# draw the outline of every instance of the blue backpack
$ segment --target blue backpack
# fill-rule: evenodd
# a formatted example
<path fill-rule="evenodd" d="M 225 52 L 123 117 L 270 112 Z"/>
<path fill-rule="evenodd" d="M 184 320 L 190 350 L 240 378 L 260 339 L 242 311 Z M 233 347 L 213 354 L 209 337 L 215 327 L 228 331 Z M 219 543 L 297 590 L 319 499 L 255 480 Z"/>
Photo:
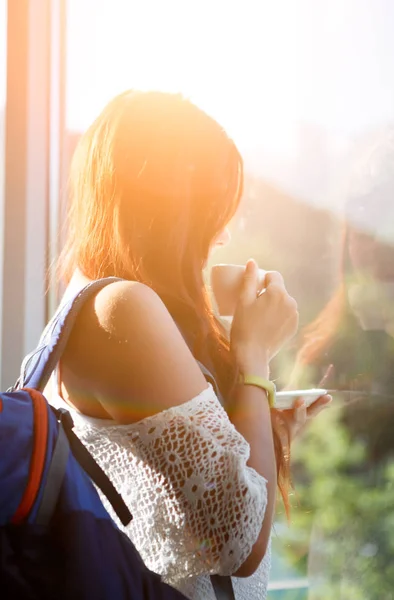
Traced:
<path fill-rule="evenodd" d="M 100 289 L 115 280 L 111 278 L 90 284 L 60 309 L 45 330 L 38 346 L 23 362 L 20 378 L 14 387 L 0 395 L 0 593 L 1 599 L 50 600 L 181 600 L 184 596 L 161 581 L 160 577 L 147 569 L 131 541 L 117 527 L 104 508 L 92 481 L 96 484 L 107 497 L 122 523 L 127 526 L 132 517 L 126 505 L 109 480 L 73 432 L 73 423 L 69 413 L 49 406 L 42 393 L 65 347 L 74 322 L 83 303 Z"/>

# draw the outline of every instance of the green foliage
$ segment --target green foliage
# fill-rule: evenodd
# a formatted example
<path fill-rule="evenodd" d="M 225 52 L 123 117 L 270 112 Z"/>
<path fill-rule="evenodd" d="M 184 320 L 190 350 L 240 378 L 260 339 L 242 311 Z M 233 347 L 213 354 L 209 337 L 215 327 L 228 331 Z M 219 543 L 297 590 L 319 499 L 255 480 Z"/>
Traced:
<path fill-rule="evenodd" d="M 296 477 L 296 505 L 294 509 L 290 528 L 281 531 L 281 536 L 275 539 L 275 551 L 285 555 L 288 564 L 298 568 L 301 576 L 308 574 L 311 584 L 311 594 L 307 600 L 331 600 L 335 598 L 346 600 L 392 600 L 394 596 L 394 460 L 375 468 L 371 471 L 365 460 L 365 449 L 362 443 L 353 439 L 341 421 L 342 409 L 338 398 L 336 405 L 329 409 L 313 422 L 301 441 L 296 444 L 293 455 Z"/>

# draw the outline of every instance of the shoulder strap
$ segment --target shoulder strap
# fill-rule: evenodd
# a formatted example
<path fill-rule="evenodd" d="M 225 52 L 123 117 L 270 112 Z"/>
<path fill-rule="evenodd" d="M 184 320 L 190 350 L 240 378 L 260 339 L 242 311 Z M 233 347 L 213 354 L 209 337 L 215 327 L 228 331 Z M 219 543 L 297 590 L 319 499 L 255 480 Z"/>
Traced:
<path fill-rule="evenodd" d="M 58 435 L 52 456 L 43 490 L 42 498 L 38 509 L 35 521 L 37 525 L 44 526 L 48 525 L 54 513 L 58 500 L 66 471 L 67 463 L 69 458 L 70 448 L 62 422 L 59 422 L 59 426 Z"/>
<path fill-rule="evenodd" d="M 37 525 L 47 526 L 52 518 L 60 493 L 65 473 L 70 450 L 75 458 L 93 482 L 98 486 L 109 501 L 114 511 L 124 526 L 128 525 L 132 519 L 132 515 L 124 501 L 108 477 L 73 431 L 73 422 L 70 413 L 63 409 L 55 409 L 51 407 L 59 423 L 59 431 L 43 491 L 42 497 L 35 521 Z"/>
<path fill-rule="evenodd" d="M 77 293 L 64 304 L 60 306 L 54 316 L 48 324 L 43 333 L 36 349 L 24 358 L 19 378 L 13 389 L 24 387 L 28 387 L 42 391 L 47 384 L 52 373 L 60 359 L 64 350 L 76 319 L 82 307 L 86 301 L 107 285 L 120 280 L 119 278 L 109 277 L 110 278 L 101 279 L 90 283 Z"/>

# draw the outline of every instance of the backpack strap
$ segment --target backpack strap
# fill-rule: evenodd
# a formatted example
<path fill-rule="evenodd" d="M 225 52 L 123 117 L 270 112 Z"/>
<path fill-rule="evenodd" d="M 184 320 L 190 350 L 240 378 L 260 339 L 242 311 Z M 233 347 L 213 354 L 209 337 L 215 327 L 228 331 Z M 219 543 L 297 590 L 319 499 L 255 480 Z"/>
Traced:
<path fill-rule="evenodd" d="M 65 474 L 70 452 L 70 448 L 62 422 L 59 425 L 58 435 L 52 456 L 47 475 L 40 504 L 35 519 L 35 523 L 40 526 L 47 526 L 52 518 L 60 493 L 61 488 Z"/>
<path fill-rule="evenodd" d="M 59 431 L 45 483 L 42 496 L 35 521 L 37 525 L 47 526 L 52 518 L 60 493 L 71 448 L 72 454 L 86 473 L 107 498 L 119 519 L 124 526 L 128 525 L 133 517 L 124 501 L 108 477 L 73 431 L 73 421 L 70 413 L 64 409 L 56 409 L 51 407 L 59 423 Z"/>
<path fill-rule="evenodd" d="M 110 284 L 121 280 L 118 278 L 110 277 L 91 282 L 71 298 L 65 303 L 59 307 L 53 318 L 50 320 L 43 333 L 36 349 L 24 358 L 22 363 L 20 376 L 14 387 L 10 391 L 23 387 L 27 387 L 43 391 L 49 380 L 51 375 L 60 359 L 65 349 L 74 324 L 82 307 L 88 299 L 92 297 L 100 290 Z"/>

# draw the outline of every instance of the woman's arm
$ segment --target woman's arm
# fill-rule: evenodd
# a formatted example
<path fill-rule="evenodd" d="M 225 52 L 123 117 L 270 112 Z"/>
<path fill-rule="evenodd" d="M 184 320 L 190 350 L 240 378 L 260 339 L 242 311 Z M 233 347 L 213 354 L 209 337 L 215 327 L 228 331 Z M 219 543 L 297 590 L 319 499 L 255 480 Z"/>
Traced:
<path fill-rule="evenodd" d="M 272 428 L 268 400 L 264 390 L 251 386 L 237 386 L 234 395 L 233 408 L 231 412 L 231 420 L 238 431 L 250 445 L 250 457 L 247 464 L 267 479 L 267 503 L 262 528 L 250 555 L 240 568 L 234 575 L 241 577 L 250 576 L 257 568 L 265 554 L 270 537 L 271 530 L 274 514 L 277 483 L 277 473 Z M 251 372 L 267 379 L 268 375 L 268 367 L 261 363 Z"/>

